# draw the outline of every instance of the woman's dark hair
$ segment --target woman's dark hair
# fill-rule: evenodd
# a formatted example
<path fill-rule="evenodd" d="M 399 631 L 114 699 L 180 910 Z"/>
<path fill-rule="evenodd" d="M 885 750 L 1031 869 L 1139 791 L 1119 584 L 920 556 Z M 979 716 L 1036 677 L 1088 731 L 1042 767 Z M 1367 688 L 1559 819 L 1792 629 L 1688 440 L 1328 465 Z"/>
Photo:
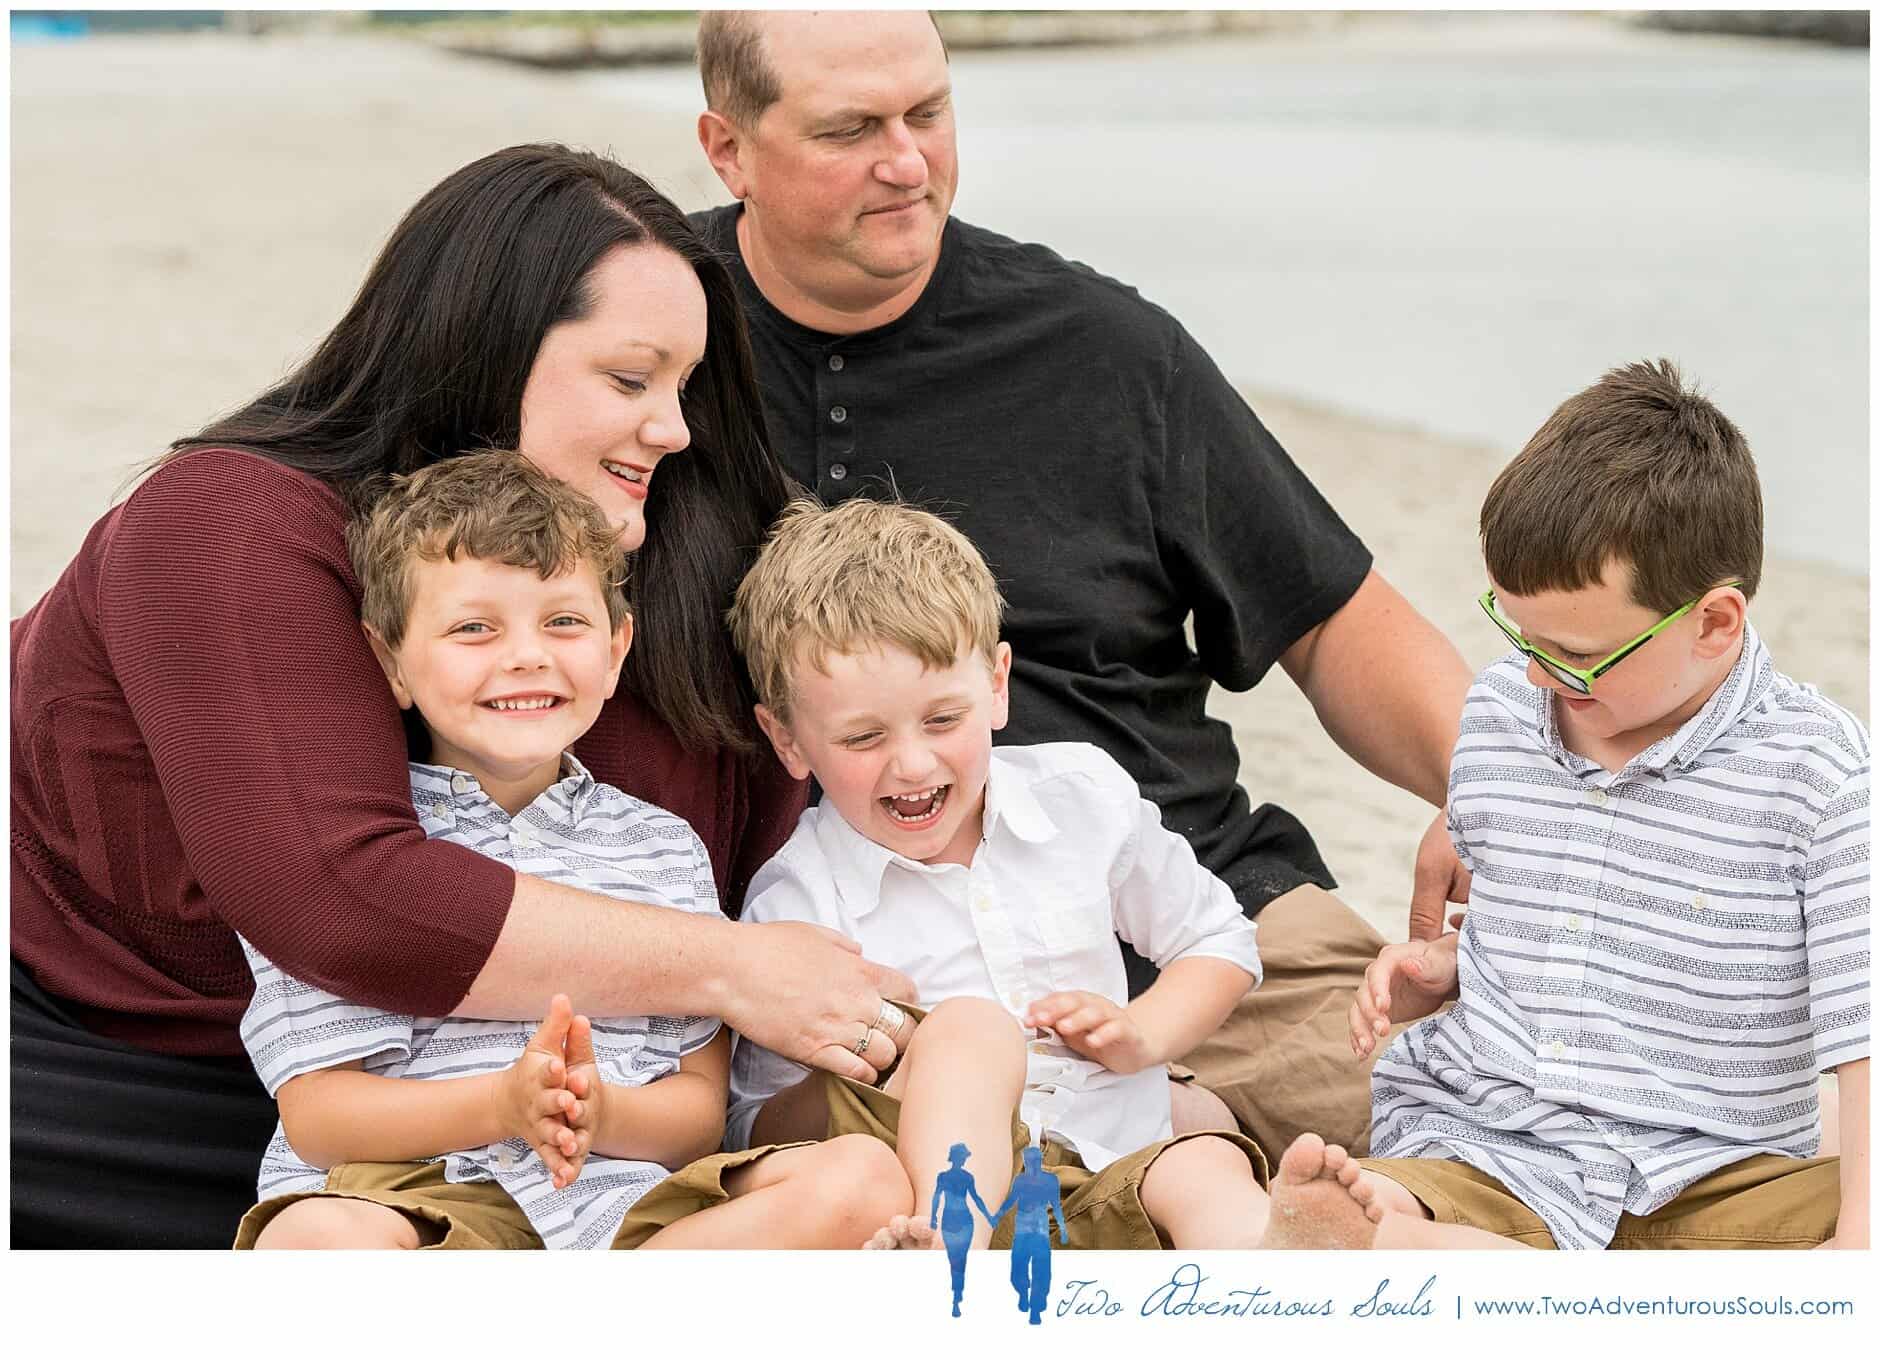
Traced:
<path fill-rule="evenodd" d="M 689 749 L 758 750 L 748 682 L 722 623 L 734 590 L 790 491 L 791 483 L 769 450 L 742 313 L 730 274 L 672 203 L 639 176 L 605 157 L 556 145 L 511 146 L 461 168 L 426 194 L 394 229 L 345 316 L 298 369 L 243 408 L 172 444 L 166 459 L 206 446 L 241 447 L 323 480 L 359 511 L 388 478 L 471 449 L 517 447 L 523 390 L 545 333 L 557 323 L 582 319 L 594 305 L 591 270 L 614 247 L 651 243 L 672 250 L 692 267 L 706 296 L 708 332 L 705 359 L 687 384 L 682 405 L 692 437 L 688 452 L 663 463 L 646 504 L 647 538 L 633 559 L 628 592 L 638 636 L 624 669 L 628 686 L 660 715 Z"/>

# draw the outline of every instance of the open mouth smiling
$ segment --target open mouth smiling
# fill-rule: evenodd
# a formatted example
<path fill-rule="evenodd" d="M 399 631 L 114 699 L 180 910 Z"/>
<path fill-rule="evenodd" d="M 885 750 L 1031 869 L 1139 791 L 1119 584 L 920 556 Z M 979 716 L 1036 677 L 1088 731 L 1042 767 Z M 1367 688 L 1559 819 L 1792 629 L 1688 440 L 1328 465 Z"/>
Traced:
<path fill-rule="evenodd" d="M 890 818 L 900 825 L 911 827 L 925 826 L 938 819 L 944 808 L 952 786 L 942 785 L 909 794 L 884 797 L 878 800 Z"/>

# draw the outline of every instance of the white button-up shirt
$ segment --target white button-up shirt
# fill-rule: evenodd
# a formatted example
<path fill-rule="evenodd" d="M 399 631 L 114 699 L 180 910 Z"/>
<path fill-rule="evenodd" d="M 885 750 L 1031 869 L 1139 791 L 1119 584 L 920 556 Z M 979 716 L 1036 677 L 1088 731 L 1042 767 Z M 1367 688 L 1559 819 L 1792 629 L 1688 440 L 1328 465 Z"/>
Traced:
<path fill-rule="evenodd" d="M 1186 839 L 1162 827 L 1158 810 L 1114 760 L 1093 745 L 1062 743 L 994 749 L 986 792 L 981 842 L 970 865 L 928 865 L 904 858 L 859 834 L 828 804 L 807 809 L 789 841 L 754 877 L 742 920 L 813 922 L 850 935 L 871 960 L 897 968 L 914 980 L 923 1007 L 958 997 L 989 998 L 1019 1017 L 1029 1004 L 1055 991 L 1086 989 L 1126 1005 L 1127 983 L 1118 934 L 1161 968 L 1186 957 L 1220 957 L 1260 977 L 1254 929 L 1225 884 L 1198 864 Z M 1166 1070 L 1117 1075 L 1040 1031 L 1032 1033 L 1021 1115 L 1032 1132 L 1072 1147 L 1092 1170 L 1172 1133 Z M 757 1111 L 768 1097 L 800 1080 L 808 1070 L 739 1037 L 734 1059 L 727 1147 L 746 1147 Z"/>

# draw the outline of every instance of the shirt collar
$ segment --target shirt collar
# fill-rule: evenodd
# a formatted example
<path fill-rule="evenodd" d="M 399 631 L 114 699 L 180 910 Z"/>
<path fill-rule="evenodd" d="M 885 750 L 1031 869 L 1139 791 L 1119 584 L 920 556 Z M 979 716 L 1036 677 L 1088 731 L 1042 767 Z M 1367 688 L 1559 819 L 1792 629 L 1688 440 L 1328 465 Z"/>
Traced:
<path fill-rule="evenodd" d="M 839 895 L 853 916 L 865 915 L 880 904 L 882 879 L 891 864 L 918 874 L 942 873 L 951 866 L 930 866 L 904 857 L 857 832 L 827 800 L 818 807 L 815 835 Z M 989 766 L 981 837 L 988 842 L 996 830 L 1005 830 L 1027 842 L 1040 843 L 1058 834 L 1058 829 L 1037 799 L 1023 773 L 1007 764 L 995 747 Z"/>
<path fill-rule="evenodd" d="M 584 814 L 597 784 L 590 772 L 569 750 L 561 755 L 560 778 L 532 802 L 530 807 L 540 809 L 551 821 L 561 821 L 560 808 L 568 808 L 566 819 L 570 824 L 578 823 Z M 447 794 L 453 807 L 463 808 L 482 803 L 495 807 L 493 800 L 488 799 L 475 775 L 451 766 L 413 761 L 409 764 L 414 780 L 422 779 L 432 794 Z"/>
<path fill-rule="evenodd" d="M 1663 770 L 1674 763 L 1681 770 L 1687 768 L 1745 713 L 1759 703 L 1774 679 L 1773 660 L 1753 627 L 1746 623 L 1744 640 L 1739 657 L 1728 676 L 1699 712 L 1677 730 L 1642 753 L 1636 760 L 1647 769 Z"/>
<path fill-rule="evenodd" d="M 1746 622 L 1743 647 L 1733 668 L 1702 708 L 1676 730 L 1652 744 L 1629 762 L 1626 768 L 1662 772 L 1674 764 L 1682 772 L 1743 715 L 1759 702 L 1774 679 L 1773 660 L 1753 626 Z M 1537 733 L 1545 749 L 1566 769 L 1595 762 L 1566 750 L 1559 730 L 1555 698 L 1552 690 L 1540 690 L 1537 708 Z"/>

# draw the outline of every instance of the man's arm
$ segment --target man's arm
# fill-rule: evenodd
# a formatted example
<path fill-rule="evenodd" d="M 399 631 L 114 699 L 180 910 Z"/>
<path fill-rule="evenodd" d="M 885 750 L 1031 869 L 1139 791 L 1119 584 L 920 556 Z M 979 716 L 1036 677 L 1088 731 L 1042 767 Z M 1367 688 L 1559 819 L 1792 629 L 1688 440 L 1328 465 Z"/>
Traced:
<path fill-rule="evenodd" d="M 1472 673 L 1454 645 L 1373 569 L 1341 608 L 1294 643 L 1280 656 L 1281 665 L 1310 701 L 1324 729 L 1345 752 L 1372 773 L 1441 807 L 1445 801 L 1449 766 Z"/>

